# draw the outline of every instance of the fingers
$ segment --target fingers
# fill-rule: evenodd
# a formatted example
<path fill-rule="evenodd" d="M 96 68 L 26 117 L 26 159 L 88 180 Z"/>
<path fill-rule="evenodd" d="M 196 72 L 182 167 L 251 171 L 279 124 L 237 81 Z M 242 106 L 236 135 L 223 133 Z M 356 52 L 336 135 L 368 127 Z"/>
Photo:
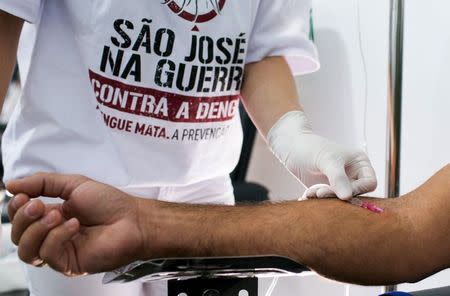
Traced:
<path fill-rule="evenodd" d="M 375 190 L 377 186 L 377 182 L 375 178 L 375 180 L 370 178 L 371 179 L 359 179 L 352 182 L 352 186 L 353 190 L 355 196 L 371 192 Z"/>
<path fill-rule="evenodd" d="M 58 271 L 66 273 L 75 272 L 71 270 L 68 270 L 68 266 L 73 266 L 69 262 L 74 259 L 74 256 L 71 256 L 70 251 L 67 247 L 67 243 L 78 233 L 80 226 L 80 222 L 75 218 L 73 218 L 56 227 L 49 232 L 44 241 L 40 249 L 39 256 L 45 262 L 49 264 L 49 266 Z"/>
<path fill-rule="evenodd" d="M 345 200 L 350 200 L 353 196 L 353 190 L 348 176 L 345 170 L 345 166 L 336 166 L 330 165 L 325 168 L 324 173 L 328 177 L 331 189 L 336 195 L 340 199 Z"/>
<path fill-rule="evenodd" d="M 27 195 L 23 194 L 18 194 L 11 199 L 8 204 L 8 215 L 10 219 L 10 221 L 13 221 L 16 214 L 19 209 L 27 203 L 28 203 L 30 199 L 29 198 Z"/>
<path fill-rule="evenodd" d="M 376 174 L 367 157 L 355 167 L 350 166 L 348 169 L 350 177 L 353 179 L 352 183 L 353 193 L 355 196 L 358 195 L 374 191 L 377 186 L 377 181 Z"/>
<path fill-rule="evenodd" d="M 336 193 L 331 189 L 330 185 L 326 184 L 316 184 L 307 189 L 300 200 L 315 199 L 320 198 L 318 199 L 328 198 L 332 198 L 336 197 Z"/>
<path fill-rule="evenodd" d="M 40 200 L 34 200 L 29 202 L 24 206 L 19 209 L 14 216 L 14 219 L 12 224 L 11 237 L 13 243 L 18 245 L 21 238 L 23 234 L 29 226 L 42 217 L 45 213 L 45 206 Z"/>
<path fill-rule="evenodd" d="M 352 186 L 354 191 L 357 195 L 366 193 L 374 191 L 377 187 L 377 180 L 376 175 L 374 169 L 370 166 L 362 169 L 360 174 L 359 175 L 357 180 L 353 182 Z"/>
<path fill-rule="evenodd" d="M 364 152 L 358 152 L 353 154 L 352 154 L 345 160 L 343 165 L 330 165 L 326 167 L 324 173 L 328 178 L 331 186 L 331 190 L 335 193 L 337 197 L 343 200 L 348 200 L 355 196 L 376 190 L 377 185 L 377 181 L 375 172 L 367 156 Z M 317 193 L 319 197 L 332 197 L 332 193 L 323 189 Z"/>
<path fill-rule="evenodd" d="M 67 199 L 75 188 L 90 179 L 77 175 L 64 175 L 52 173 L 39 173 L 31 176 L 16 180 L 10 181 L 6 184 L 7 190 L 14 194 L 23 193 L 32 198 L 35 198 L 40 196 L 55 197 L 59 197 L 65 199 Z"/>
<path fill-rule="evenodd" d="M 335 197 L 335 196 L 334 192 L 330 189 L 330 185 L 326 184 L 315 184 L 307 189 L 304 193 L 300 200 L 314 199 L 318 198 L 331 197 Z M 329 194 L 330 192 L 332 196 L 324 196 L 328 194 Z"/>
<path fill-rule="evenodd" d="M 19 206 L 29 198 L 24 195 L 17 195 L 18 200 L 10 205 L 10 213 L 14 217 L 11 236 L 12 240 L 18 247 L 18 255 L 21 260 L 31 265 L 38 266 L 44 261 L 54 268 L 60 271 L 65 271 L 67 264 L 68 256 L 63 256 L 66 243 L 78 232 L 80 225 L 77 219 L 71 219 L 63 224 L 64 219 L 61 214 L 60 205 L 53 205 L 49 206 L 46 214 L 46 207 L 41 201 L 37 200 L 29 201 L 23 205 L 15 212 L 15 205 Z"/>
<path fill-rule="evenodd" d="M 331 186 L 327 186 L 327 187 L 320 188 L 316 193 L 317 198 L 321 199 L 326 198 L 334 198 L 336 197 L 336 193 L 329 187 Z"/>
<path fill-rule="evenodd" d="M 320 198 L 318 199 L 328 198 L 332 198 L 337 197 L 335 192 L 331 188 L 329 185 L 319 184 L 320 185 L 315 185 L 310 188 L 306 190 L 301 199 L 302 200 Z M 377 183 L 376 179 L 368 178 L 370 179 L 359 179 L 351 182 L 353 194 L 351 195 L 356 196 L 376 190 Z"/>
<path fill-rule="evenodd" d="M 44 258 L 41 258 L 40 253 L 41 247 L 44 241 L 51 230 L 53 228 L 61 223 L 63 219 L 60 213 L 56 210 L 53 210 L 50 212 L 41 219 L 37 220 L 33 223 L 25 230 L 20 239 L 18 246 L 18 254 L 20 259 L 26 263 L 31 264 L 36 266 L 41 263 Z"/>
<path fill-rule="evenodd" d="M 326 161 L 327 166 L 323 166 L 323 172 L 329 180 L 330 186 L 322 185 L 318 187 L 311 187 L 305 194 L 305 198 L 322 198 L 337 197 L 343 200 L 349 200 L 354 196 L 355 196 L 376 190 L 377 185 L 377 181 L 375 172 L 367 156 L 362 152 L 358 152 L 342 163 L 338 162 Z"/>

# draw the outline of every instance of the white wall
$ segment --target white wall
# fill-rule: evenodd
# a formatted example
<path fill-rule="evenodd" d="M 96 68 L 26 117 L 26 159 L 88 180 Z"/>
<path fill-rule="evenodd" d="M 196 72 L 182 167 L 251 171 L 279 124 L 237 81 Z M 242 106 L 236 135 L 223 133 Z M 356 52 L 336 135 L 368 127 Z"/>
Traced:
<path fill-rule="evenodd" d="M 343 144 L 364 147 L 364 129 L 367 135 L 367 149 L 378 176 L 379 186 L 373 196 L 384 196 L 385 189 L 386 149 L 386 130 L 389 12 L 389 1 L 357 0 L 313 0 L 316 38 L 322 65 L 322 69 L 317 73 L 297 78 L 298 84 L 304 106 L 318 132 Z M 448 0 L 432 0 L 424 7 L 424 1 L 408 0 L 406 13 L 404 106 L 401 190 L 405 193 L 418 185 L 449 161 L 450 141 L 448 136 L 450 103 L 448 96 L 450 92 L 450 37 L 448 11 L 450 4 Z M 294 199 L 301 195 L 303 188 L 271 155 L 262 139 L 257 138 L 248 179 L 266 185 L 270 191 L 273 200 Z M 401 289 L 408 291 L 450 285 L 450 272 L 445 272 L 414 285 L 401 285 Z M 375 295 L 381 290 L 350 286 L 349 295 Z M 362 54 L 366 63 L 367 79 L 367 112 L 365 112 L 365 73 Z M 331 295 L 324 284 L 324 290 L 316 295 Z M 336 295 L 343 295 L 334 286 L 330 285 Z M 359 27 L 361 31 L 362 56 L 359 41 Z M 360 26 L 358 26 L 358 4 L 360 8 Z"/>
<path fill-rule="evenodd" d="M 403 93 L 404 97 L 403 112 L 403 128 L 401 158 L 401 191 L 405 193 L 420 185 L 438 170 L 450 162 L 450 139 L 449 135 L 450 121 L 450 31 L 450 19 L 448 15 L 450 4 L 449 0 L 432 0 L 426 1 L 406 0 L 405 20 L 404 83 Z M 409 291 L 417 289 L 424 289 L 435 286 L 450 286 L 450 269 L 419 283 L 412 285 L 404 285 L 400 287 L 404 290 Z M 447 248 L 450 253 L 449 246 L 442 246 Z"/>

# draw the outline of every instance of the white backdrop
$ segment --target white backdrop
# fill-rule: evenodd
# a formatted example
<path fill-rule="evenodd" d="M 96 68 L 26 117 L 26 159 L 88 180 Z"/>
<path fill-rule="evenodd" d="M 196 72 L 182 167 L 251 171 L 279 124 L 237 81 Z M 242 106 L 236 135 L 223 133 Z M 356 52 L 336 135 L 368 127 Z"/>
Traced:
<path fill-rule="evenodd" d="M 403 193 L 411 190 L 424 182 L 435 172 L 450 162 L 450 115 L 450 30 L 450 19 L 448 15 L 450 4 L 449 0 L 430 0 L 426 1 L 412 0 L 406 0 L 406 6 L 404 68 L 404 86 L 403 123 L 401 174 L 401 189 Z M 428 288 L 428 287 L 450 285 L 450 269 L 418 284 L 401 286 L 404 290 Z M 446 246 L 449 253 L 450 248 Z"/>

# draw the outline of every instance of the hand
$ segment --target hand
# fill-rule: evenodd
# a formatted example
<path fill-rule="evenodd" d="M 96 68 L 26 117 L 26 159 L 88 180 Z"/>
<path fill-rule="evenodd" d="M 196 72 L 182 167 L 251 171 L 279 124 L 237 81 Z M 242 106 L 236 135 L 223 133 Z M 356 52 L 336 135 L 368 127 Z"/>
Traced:
<path fill-rule="evenodd" d="M 12 241 L 19 246 L 18 252 L 21 259 L 27 263 L 39 266 L 44 262 L 56 270 L 70 276 L 101 272 L 114 269 L 137 260 L 137 256 L 143 247 L 143 240 L 139 225 L 138 200 L 114 188 L 81 176 L 40 173 L 26 178 L 9 182 L 6 188 L 15 195 L 7 207 L 12 223 Z M 29 200 L 38 196 L 59 197 L 63 199 L 64 203 L 57 205 L 45 205 L 39 200 Z"/>
<path fill-rule="evenodd" d="M 313 133 L 309 122 L 303 112 L 299 111 L 293 111 L 286 114 L 274 125 L 268 134 L 267 140 L 272 151 L 294 176 L 303 182 L 305 173 L 324 174 L 328 179 L 331 187 L 321 187 L 316 191 L 310 191 L 308 197 L 338 197 L 346 201 L 354 196 L 366 193 L 375 190 L 377 183 L 375 173 L 367 156 L 364 152 L 342 146 L 334 143 Z"/>

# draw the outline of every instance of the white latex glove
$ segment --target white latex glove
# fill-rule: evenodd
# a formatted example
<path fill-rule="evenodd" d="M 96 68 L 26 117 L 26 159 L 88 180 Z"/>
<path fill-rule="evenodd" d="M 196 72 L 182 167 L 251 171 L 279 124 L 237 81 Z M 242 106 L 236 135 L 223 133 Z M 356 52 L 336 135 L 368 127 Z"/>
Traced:
<path fill-rule="evenodd" d="M 375 190 L 377 183 L 375 172 L 366 154 L 362 151 L 345 147 L 330 141 L 313 133 L 310 122 L 306 116 L 302 111 L 291 111 L 282 116 L 271 129 L 267 136 L 267 141 L 271 150 L 275 155 L 287 168 L 302 183 L 306 172 L 326 175 L 330 184 L 330 187 L 319 186 L 316 192 L 309 192 L 308 198 L 312 198 L 337 197 L 343 200 L 348 200 L 354 196 Z"/>

